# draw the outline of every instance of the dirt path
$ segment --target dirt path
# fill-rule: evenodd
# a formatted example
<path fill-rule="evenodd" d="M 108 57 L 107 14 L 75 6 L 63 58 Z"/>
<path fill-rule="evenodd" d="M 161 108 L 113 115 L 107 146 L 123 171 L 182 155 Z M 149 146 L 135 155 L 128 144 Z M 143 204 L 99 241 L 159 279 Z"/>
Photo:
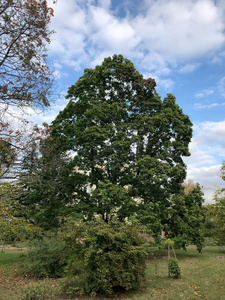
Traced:
<path fill-rule="evenodd" d="M 22 251 L 20 252 L 26 251 L 30 248 L 24 247 L 17 247 L 10 245 L 0 245 L 0 253 L 1 251 L 4 252 L 17 252 Z"/>

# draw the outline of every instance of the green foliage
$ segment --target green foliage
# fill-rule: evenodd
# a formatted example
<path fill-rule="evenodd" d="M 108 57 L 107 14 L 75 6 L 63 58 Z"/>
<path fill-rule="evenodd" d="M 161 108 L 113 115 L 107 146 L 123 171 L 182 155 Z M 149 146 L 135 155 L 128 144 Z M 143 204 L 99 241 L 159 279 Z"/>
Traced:
<path fill-rule="evenodd" d="M 108 224 L 101 220 L 86 223 L 73 221 L 71 220 L 64 225 L 61 233 L 61 237 L 65 242 L 65 247 L 63 255 L 66 263 L 66 279 L 62 281 L 63 288 L 66 293 L 71 294 L 78 292 L 83 293 L 98 293 L 100 292 L 110 294 L 117 288 L 129 290 L 141 286 L 143 283 L 145 275 L 145 259 L 146 253 L 144 247 L 145 240 L 140 236 L 138 227 L 133 225 L 129 225 L 119 222 L 109 222 Z"/>
<path fill-rule="evenodd" d="M 167 239 L 164 243 L 164 245 L 168 247 L 169 246 L 170 247 L 174 247 L 175 243 L 173 240 L 169 239 Z"/>
<path fill-rule="evenodd" d="M 39 153 L 39 158 L 34 158 L 34 153 L 28 153 L 24 160 L 26 172 L 27 174 L 23 176 L 20 183 L 23 188 L 24 194 L 20 199 L 21 204 L 22 203 L 30 209 L 30 218 L 36 223 L 44 229 L 48 230 L 59 226 L 62 219 L 71 209 L 67 204 L 72 201 L 75 190 L 74 186 L 76 181 L 72 173 L 74 165 L 71 162 L 67 154 L 56 150 L 57 141 L 53 141 L 49 135 L 51 129 L 46 126 L 46 135 L 41 136 L 40 144 L 36 146 L 36 152 Z"/>
<path fill-rule="evenodd" d="M 215 230 L 217 226 L 216 222 L 215 217 L 216 210 L 215 205 L 212 204 L 208 204 L 205 208 L 206 216 L 203 228 L 202 229 L 202 230 L 204 237 L 213 237 L 214 233 L 214 229 Z"/>
<path fill-rule="evenodd" d="M 101 216 L 103 220 L 107 222 L 111 220 L 116 217 L 122 222 L 126 217 L 129 217 L 131 213 L 135 210 L 135 202 L 129 194 L 128 188 L 123 187 L 117 184 L 114 184 L 109 181 L 100 182 L 97 189 L 93 191 L 90 197 L 91 204 L 96 206 L 96 214 Z"/>
<path fill-rule="evenodd" d="M 215 195 L 214 194 L 215 204 L 209 205 L 206 208 L 206 222 L 203 230 L 203 234 L 206 236 L 211 237 L 214 239 L 214 243 L 218 245 L 225 245 L 225 195 L 223 191 L 220 190 L 219 189 Z"/>
<path fill-rule="evenodd" d="M 178 195 L 172 197 L 171 201 L 171 205 L 172 209 L 169 212 L 168 221 L 166 225 L 165 224 L 167 238 L 168 237 L 174 240 L 177 247 L 181 247 L 186 250 L 187 245 L 193 244 L 197 246 L 197 249 L 200 253 L 204 244 L 204 240 L 201 229 L 203 226 L 205 219 L 205 210 L 203 206 L 204 199 L 203 198 L 203 194 L 198 183 L 194 188 L 187 193 L 183 191 Z"/>
<path fill-rule="evenodd" d="M 108 216 L 117 214 L 120 220 L 130 216 L 135 213 L 141 222 L 157 237 L 162 227 L 167 221 L 171 195 L 175 195 L 180 192 L 182 183 L 186 175 L 185 166 L 182 157 L 190 155 L 188 147 L 192 134 L 192 124 L 176 103 L 174 96 L 170 94 L 162 101 L 155 89 L 156 84 L 153 78 L 146 79 L 136 70 L 132 62 L 120 55 L 116 55 L 105 59 L 101 65 L 91 69 L 85 69 L 84 74 L 75 84 L 70 87 L 66 98 L 70 100 L 65 109 L 61 111 L 52 124 L 52 139 L 60 141 L 58 145 L 59 151 L 70 151 L 77 152 L 73 159 L 75 168 L 73 174 L 75 181 L 73 198 L 71 202 L 74 213 L 83 214 L 84 219 L 92 220 L 99 213 L 105 221 L 109 222 Z M 92 190 L 92 195 L 88 189 Z"/>
<path fill-rule="evenodd" d="M 45 280 L 37 282 L 30 283 L 29 285 L 22 289 L 22 294 L 19 299 L 22 300 L 42 300 L 53 299 L 53 297 L 57 295 L 60 291 L 58 287 L 52 282 L 48 279 L 45 279 Z"/>
<path fill-rule="evenodd" d="M 215 203 L 210 205 L 207 205 L 206 210 L 206 219 L 202 232 L 204 236 L 211 239 L 211 243 L 213 242 L 214 245 L 225 245 L 225 189 L 218 188 L 214 196 Z M 223 163 L 221 169 L 221 177 L 224 181 L 225 179 L 225 163 Z"/>
<path fill-rule="evenodd" d="M 170 277 L 176 278 L 177 279 L 181 277 L 180 268 L 178 264 L 178 261 L 176 259 L 170 258 L 169 259 L 168 265 Z"/>
<path fill-rule="evenodd" d="M 215 246 L 219 244 L 219 242 L 213 237 L 208 237 L 210 236 L 205 237 L 204 235 L 204 246 Z"/>
<path fill-rule="evenodd" d="M 3 242 L 9 242 L 21 240 L 24 240 L 28 238 L 32 239 L 33 238 L 41 233 L 41 229 L 29 222 L 25 218 L 28 213 L 27 208 L 20 204 L 18 200 L 20 196 L 20 190 L 17 184 L 13 182 L 14 183 L 6 182 L 0 182 L 0 195 L 1 199 L 0 206 L 0 240 Z"/>
<path fill-rule="evenodd" d="M 41 277 L 47 277 L 51 278 L 60 277 L 64 274 L 64 270 L 65 264 L 61 263 L 62 252 L 64 248 L 64 242 L 56 237 L 48 238 L 50 237 L 44 237 L 43 239 L 37 240 L 33 243 L 34 249 L 29 251 L 24 267 L 25 272 L 32 274 L 32 276 L 40 278 Z"/>

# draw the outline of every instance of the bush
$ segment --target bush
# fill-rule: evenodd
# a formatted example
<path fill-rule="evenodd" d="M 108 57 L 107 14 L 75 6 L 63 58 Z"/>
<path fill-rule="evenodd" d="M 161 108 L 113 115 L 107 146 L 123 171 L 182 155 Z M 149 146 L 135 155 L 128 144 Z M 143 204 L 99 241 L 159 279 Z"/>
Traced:
<path fill-rule="evenodd" d="M 63 275 L 64 271 L 63 272 L 65 265 L 61 261 L 62 252 L 64 248 L 64 242 L 56 237 L 45 237 L 41 240 L 35 241 L 34 245 L 34 249 L 29 251 L 26 261 L 26 272 L 30 273 L 33 276 L 38 278 L 42 277 L 46 277 L 53 278 L 60 277 Z"/>
<path fill-rule="evenodd" d="M 216 238 L 212 237 L 205 237 L 204 240 L 204 246 L 215 246 L 220 245 L 220 244 Z"/>
<path fill-rule="evenodd" d="M 51 299 L 59 293 L 59 288 L 49 280 L 46 279 L 40 282 L 34 282 L 30 284 L 22 290 L 22 296 L 20 296 L 20 300 L 42 300 Z"/>
<path fill-rule="evenodd" d="M 75 292 L 86 293 L 104 293 L 111 294 L 116 288 L 129 290 L 133 288 L 140 287 L 144 281 L 145 273 L 145 257 L 146 253 L 144 249 L 145 239 L 141 237 L 137 226 L 124 224 L 119 222 L 112 222 L 108 224 L 100 220 L 86 223 L 71 221 L 64 225 L 61 235 L 66 244 L 64 252 L 64 261 L 67 265 L 65 270 L 67 276 L 62 283 L 64 292 L 72 294 Z"/>
<path fill-rule="evenodd" d="M 181 277 L 180 266 L 179 268 L 178 261 L 176 259 L 170 258 L 169 259 L 169 266 L 168 264 L 169 272 L 169 276 L 172 277 L 176 278 L 177 279 Z"/>

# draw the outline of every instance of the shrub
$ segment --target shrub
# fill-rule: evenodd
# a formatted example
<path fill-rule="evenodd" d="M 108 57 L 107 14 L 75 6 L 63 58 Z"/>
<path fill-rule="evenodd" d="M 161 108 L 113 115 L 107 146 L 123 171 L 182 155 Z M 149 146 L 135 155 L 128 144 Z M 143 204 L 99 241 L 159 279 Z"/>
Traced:
<path fill-rule="evenodd" d="M 205 237 L 204 240 L 204 246 L 213 246 L 220 245 L 220 244 L 216 238 L 212 237 Z"/>
<path fill-rule="evenodd" d="M 181 277 L 180 268 L 178 264 L 178 261 L 176 259 L 170 258 L 169 259 L 168 267 L 169 269 L 169 276 L 172 277 L 176 278 L 177 279 Z"/>
<path fill-rule="evenodd" d="M 30 284 L 22 290 L 22 297 L 21 295 L 19 299 L 22 300 L 42 300 L 51 299 L 58 294 L 59 294 L 59 288 L 49 280 L 47 279 L 45 279 L 45 280 L 37 282 L 34 282 Z"/>
<path fill-rule="evenodd" d="M 63 280 L 63 290 L 67 293 L 71 294 L 75 292 L 86 293 L 98 293 L 100 292 L 110 294 L 117 288 L 129 290 L 133 288 L 141 286 L 144 280 L 145 274 L 145 257 L 146 253 L 144 249 L 144 238 L 139 235 L 139 231 L 137 226 L 124 224 L 119 222 L 111 222 L 108 224 L 103 221 L 100 220 L 86 223 L 71 221 L 64 225 L 61 235 L 66 244 L 64 252 L 64 260 L 67 264 L 66 269 L 67 278 Z"/>
<path fill-rule="evenodd" d="M 36 241 L 34 245 L 34 249 L 29 251 L 26 261 L 26 272 L 33 274 L 31 275 L 38 278 L 43 277 L 51 277 L 49 278 L 61 277 L 63 274 L 64 265 L 61 261 L 62 252 L 64 248 L 64 242 L 56 237 L 45 237 L 41 240 Z"/>

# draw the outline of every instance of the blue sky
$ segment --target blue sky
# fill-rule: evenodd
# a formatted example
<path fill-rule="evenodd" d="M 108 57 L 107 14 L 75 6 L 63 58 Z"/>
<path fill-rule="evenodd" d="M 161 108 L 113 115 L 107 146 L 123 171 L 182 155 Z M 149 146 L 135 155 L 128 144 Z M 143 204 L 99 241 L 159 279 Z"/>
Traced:
<path fill-rule="evenodd" d="M 157 91 L 163 99 L 169 92 L 176 96 L 178 104 L 190 118 L 194 125 L 194 135 L 190 145 L 191 157 L 185 159 L 187 166 L 187 178 L 206 186 L 210 185 L 225 186 L 220 177 L 220 168 L 225 156 L 225 31 L 225 0 L 101 0 L 59 0 L 53 5 L 51 0 L 49 0 L 49 5 L 55 9 L 55 15 L 50 26 L 55 30 L 49 49 L 49 63 L 54 70 L 56 78 L 56 90 L 61 92 L 61 96 L 44 115 L 40 115 L 33 118 L 37 122 L 51 122 L 67 102 L 63 99 L 69 86 L 75 83 L 82 74 L 84 68 L 92 68 L 101 63 L 104 58 L 115 54 L 121 54 L 132 61 L 139 72 L 143 74 L 145 78 L 151 77 L 155 78 L 157 85 Z"/>

